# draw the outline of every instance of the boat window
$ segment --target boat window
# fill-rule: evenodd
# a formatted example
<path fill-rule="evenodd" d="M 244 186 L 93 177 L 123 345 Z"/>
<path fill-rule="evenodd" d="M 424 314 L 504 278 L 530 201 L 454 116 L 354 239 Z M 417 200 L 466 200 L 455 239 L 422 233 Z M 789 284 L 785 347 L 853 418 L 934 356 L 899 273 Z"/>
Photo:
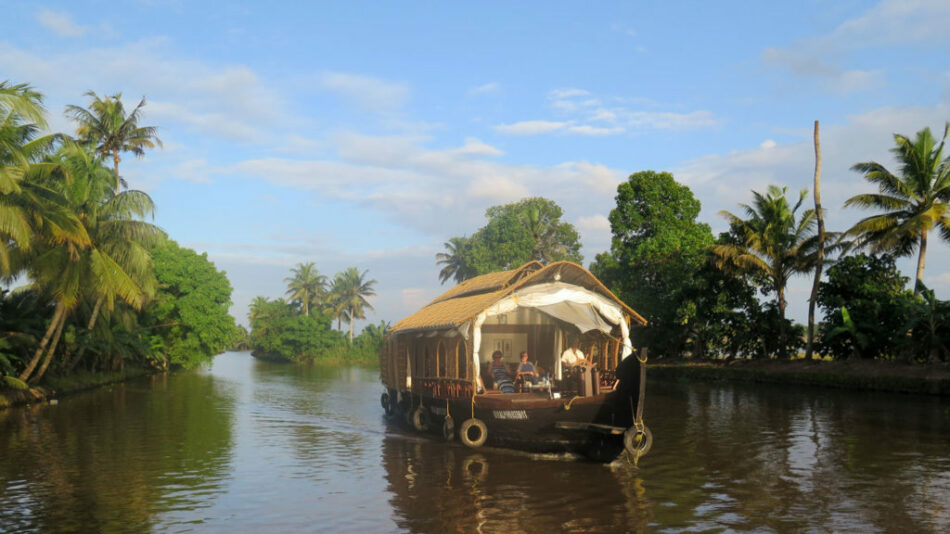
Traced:
<path fill-rule="evenodd" d="M 439 340 L 437 345 L 436 352 L 436 361 L 437 377 L 446 377 L 446 352 L 444 344 L 442 340 Z"/>
<path fill-rule="evenodd" d="M 431 344 L 427 343 L 424 350 L 424 377 L 431 377 L 432 375 L 431 353 L 430 349 L 430 345 Z"/>
<path fill-rule="evenodd" d="M 467 371 L 468 367 L 467 346 L 463 339 L 459 338 L 456 347 L 456 364 L 455 369 L 457 378 L 465 379 L 468 375 Z"/>

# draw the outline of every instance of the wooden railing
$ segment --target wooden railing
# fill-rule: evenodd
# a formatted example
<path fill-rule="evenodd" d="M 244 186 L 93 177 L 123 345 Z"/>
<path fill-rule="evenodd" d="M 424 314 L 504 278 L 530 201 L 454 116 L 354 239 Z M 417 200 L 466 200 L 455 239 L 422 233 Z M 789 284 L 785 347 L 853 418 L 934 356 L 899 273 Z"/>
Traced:
<path fill-rule="evenodd" d="M 471 397 L 473 392 L 471 381 L 466 379 L 444 378 L 413 378 L 412 383 L 412 393 L 418 395 L 446 399 L 453 399 Z"/>

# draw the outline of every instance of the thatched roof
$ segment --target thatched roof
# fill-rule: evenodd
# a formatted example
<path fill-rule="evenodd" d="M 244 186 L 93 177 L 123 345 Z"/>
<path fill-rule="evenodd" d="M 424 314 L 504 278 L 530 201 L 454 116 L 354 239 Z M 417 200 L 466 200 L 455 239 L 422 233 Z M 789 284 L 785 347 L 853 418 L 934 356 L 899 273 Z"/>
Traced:
<path fill-rule="evenodd" d="M 626 314 L 636 323 L 646 325 L 646 320 L 619 299 L 588 271 L 579 265 L 568 262 L 558 262 L 545 266 L 533 261 L 513 270 L 491 273 L 466 280 L 433 300 L 419 311 L 401 320 L 391 327 L 390 334 L 409 331 L 456 328 L 473 318 L 482 311 L 520 288 L 530 285 L 557 280 L 582 287 L 604 296 L 620 305 Z"/>

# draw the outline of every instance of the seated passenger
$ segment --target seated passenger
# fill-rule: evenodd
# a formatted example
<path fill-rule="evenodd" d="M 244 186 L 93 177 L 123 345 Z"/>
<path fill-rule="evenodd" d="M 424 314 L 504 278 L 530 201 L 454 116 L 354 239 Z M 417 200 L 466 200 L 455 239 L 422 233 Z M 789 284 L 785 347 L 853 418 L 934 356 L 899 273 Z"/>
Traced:
<path fill-rule="evenodd" d="M 539 380 L 539 375 L 533 364 L 528 361 L 528 351 L 522 351 L 520 355 L 521 362 L 518 368 L 516 378 L 520 377 L 532 384 L 537 384 Z"/>
<path fill-rule="evenodd" d="M 514 385 L 510 375 L 502 360 L 503 355 L 501 351 L 495 351 L 492 355 L 492 364 L 490 369 L 497 389 L 503 394 L 510 393 L 515 393 Z"/>

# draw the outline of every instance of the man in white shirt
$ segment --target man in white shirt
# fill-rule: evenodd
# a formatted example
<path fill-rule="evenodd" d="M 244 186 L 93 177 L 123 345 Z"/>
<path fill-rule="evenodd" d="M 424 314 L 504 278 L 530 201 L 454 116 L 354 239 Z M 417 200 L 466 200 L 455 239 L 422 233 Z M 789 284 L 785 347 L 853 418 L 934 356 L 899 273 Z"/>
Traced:
<path fill-rule="evenodd" d="M 571 338 L 570 347 L 562 353 L 561 358 L 562 365 L 570 367 L 579 366 L 589 366 L 590 362 L 586 359 L 584 354 L 578 347 L 578 338 Z"/>

